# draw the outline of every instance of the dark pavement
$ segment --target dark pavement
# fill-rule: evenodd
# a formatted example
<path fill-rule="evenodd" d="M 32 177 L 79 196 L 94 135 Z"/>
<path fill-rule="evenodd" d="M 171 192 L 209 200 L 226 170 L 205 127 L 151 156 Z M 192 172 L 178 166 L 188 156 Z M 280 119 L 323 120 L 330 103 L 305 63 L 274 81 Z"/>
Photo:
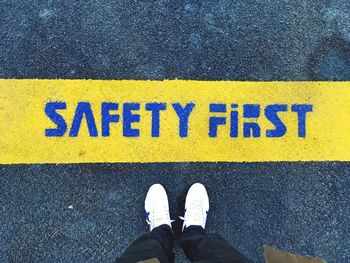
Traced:
<path fill-rule="evenodd" d="M 197 181 L 206 184 L 211 200 L 211 210 L 208 220 L 208 232 L 218 232 L 255 262 L 262 262 L 262 244 L 269 244 L 289 251 L 321 257 L 331 262 L 350 263 L 350 163 L 311 162 L 307 163 L 206 163 L 143 164 L 25 165 L 12 165 L 0 166 L 0 262 L 112 262 L 132 240 L 147 229 L 143 216 L 143 202 L 148 186 L 159 181 L 167 188 L 174 218 L 176 214 L 176 205 L 188 186 Z M 141 1 L 107 0 L 67 1 L 38 0 L 32 1 L 0 0 L 0 78 L 57 78 L 142 79 L 265 80 L 350 80 L 350 2 L 346 0 L 295 0 L 193 1 L 147 0 Z M 185 262 L 178 249 L 177 262 Z"/>

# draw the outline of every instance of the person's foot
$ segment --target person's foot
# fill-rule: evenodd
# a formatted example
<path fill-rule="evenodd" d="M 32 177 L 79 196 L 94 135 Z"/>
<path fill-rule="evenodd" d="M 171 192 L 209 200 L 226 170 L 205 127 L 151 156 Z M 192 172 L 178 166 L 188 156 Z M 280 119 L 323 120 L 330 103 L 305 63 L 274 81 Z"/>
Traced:
<path fill-rule="evenodd" d="M 150 225 L 150 231 L 159 226 L 165 224 L 171 226 L 171 222 L 170 218 L 169 209 L 168 198 L 165 190 L 163 186 L 159 184 L 153 184 L 149 189 L 145 201 L 146 222 Z"/>
<path fill-rule="evenodd" d="M 203 184 L 198 183 L 194 183 L 190 188 L 188 192 L 186 197 L 185 208 L 185 214 L 183 218 L 184 222 L 183 223 L 183 230 L 190 226 L 200 226 L 205 229 L 207 214 L 209 210 L 209 198 L 206 189 Z"/>

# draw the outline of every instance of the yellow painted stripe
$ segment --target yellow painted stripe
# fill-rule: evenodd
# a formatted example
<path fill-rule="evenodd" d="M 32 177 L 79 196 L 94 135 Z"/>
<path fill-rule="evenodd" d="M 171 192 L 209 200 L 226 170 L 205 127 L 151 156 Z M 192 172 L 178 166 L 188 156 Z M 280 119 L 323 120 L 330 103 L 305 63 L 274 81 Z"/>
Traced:
<path fill-rule="evenodd" d="M 0 164 L 25 163 L 78 163 L 101 162 L 195 162 L 199 161 L 210 162 L 223 161 L 234 162 L 289 161 L 350 161 L 350 82 L 264 82 L 186 81 L 181 80 L 163 81 L 133 81 L 71 80 L 0 80 Z M 69 134 L 78 102 L 89 102 L 92 106 L 92 110 L 98 133 L 98 137 L 90 137 L 88 130 L 86 120 L 82 121 L 78 136 L 70 138 Z M 45 137 L 45 129 L 53 129 L 57 126 L 45 113 L 45 108 L 48 102 L 65 102 L 67 110 L 57 110 L 67 124 L 67 130 L 62 137 Z M 274 129 L 274 125 L 265 117 L 264 108 L 274 104 L 286 104 L 289 110 L 278 114 L 287 129 L 285 136 L 273 138 L 266 137 L 266 130 Z M 140 130 L 140 137 L 127 137 L 123 135 L 123 104 L 132 102 L 140 103 L 141 110 L 132 112 L 140 115 L 140 122 L 131 125 Z M 101 136 L 101 106 L 103 102 L 119 103 L 119 109 L 109 113 L 121 115 L 119 122 L 110 124 L 110 136 L 105 137 Z M 175 101 L 183 105 L 192 102 L 195 106 L 188 121 L 188 137 L 179 137 L 179 118 L 172 106 Z M 151 137 L 151 112 L 145 110 L 145 104 L 152 102 L 166 103 L 166 110 L 160 112 L 160 137 Z M 291 111 L 292 104 L 308 104 L 313 106 L 313 111 L 306 114 L 306 134 L 304 138 L 298 136 L 298 122 L 297 113 Z M 256 121 L 262 130 L 259 138 L 243 138 L 243 122 Z M 237 139 L 230 137 L 230 120 L 231 104 L 238 104 L 239 123 Z M 209 137 L 209 120 L 210 116 L 226 116 L 227 124 L 218 126 L 217 138 Z M 256 119 L 243 118 L 243 104 L 258 104 L 261 109 L 260 117 Z M 227 104 L 227 113 L 210 113 L 209 108 L 210 103 Z"/>

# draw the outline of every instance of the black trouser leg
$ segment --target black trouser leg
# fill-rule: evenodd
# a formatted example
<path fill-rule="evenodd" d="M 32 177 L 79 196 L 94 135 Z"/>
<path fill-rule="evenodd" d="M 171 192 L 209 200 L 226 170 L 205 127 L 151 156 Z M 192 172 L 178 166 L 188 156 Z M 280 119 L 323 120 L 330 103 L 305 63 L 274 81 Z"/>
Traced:
<path fill-rule="evenodd" d="M 210 263 L 252 263 L 245 256 L 235 249 L 229 244 L 219 235 L 208 235 L 202 227 L 198 226 L 190 226 L 183 231 L 181 239 L 181 245 L 187 258 L 193 262 Z"/>
<path fill-rule="evenodd" d="M 136 262 L 153 258 L 157 258 L 161 263 L 173 262 L 174 257 L 172 252 L 174 237 L 171 227 L 167 225 L 162 225 L 155 228 L 149 233 L 143 235 L 131 244 L 117 261 L 119 263 L 136 263 Z"/>

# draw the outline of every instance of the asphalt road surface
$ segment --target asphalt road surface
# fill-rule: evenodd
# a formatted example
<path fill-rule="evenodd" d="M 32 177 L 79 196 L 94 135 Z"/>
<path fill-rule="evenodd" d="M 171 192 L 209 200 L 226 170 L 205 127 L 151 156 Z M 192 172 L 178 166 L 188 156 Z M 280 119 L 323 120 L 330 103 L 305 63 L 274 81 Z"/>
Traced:
<path fill-rule="evenodd" d="M 263 262 L 262 245 L 267 244 L 293 252 L 321 257 L 331 262 L 350 263 L 350 163 L 327 162 L 295 163 L 278 163 L 179 163 L 151 164 L 17 165 L 0 166 L 0 262 L 112 262 L 139 235 L 148 230 L 143 215 L 143 202 L 148 186 L 159 181 L 168 189 L 172 216 L 181 215 L 179 205 L 187 188 L 198 180 L 206 185 L 210 196 L 211 208 L 208 219 L 208 231 L 222 234 L 226 239 L 255 262 Z M 26 1 L 12 0 L 0 0 L 0 78 L 143 79 L 261 80 L 350 80 L 350 2 L 346 0 L 290 0 L 198 1 L 146 0 L 142 1 L 108 0 L 45 0 Z M 177 262 L 186 262 L 181 252 L 177 247 Z"/>

